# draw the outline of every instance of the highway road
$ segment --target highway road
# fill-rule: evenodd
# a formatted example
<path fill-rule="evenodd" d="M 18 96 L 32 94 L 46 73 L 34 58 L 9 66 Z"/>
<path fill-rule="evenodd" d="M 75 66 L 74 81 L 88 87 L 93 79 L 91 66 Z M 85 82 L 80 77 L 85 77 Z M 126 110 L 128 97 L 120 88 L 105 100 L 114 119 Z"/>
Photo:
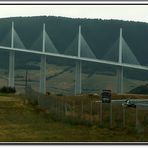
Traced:
<path fill-rule="evenodd" d="M 144 110 L 148 110 L 148 99 L 129 99 L 132 104 L 135 104 L 137 109 Z M 120 104 L 118 105 L 126 104 L 126 102 L 124 102 L 128 99 L 124 99 L 120 100 L 111 100 L 111 103 L 114 104 Z M 100 100 L 99 101 L 95 101 L 96 103 L 100 103 L 103 101 Z"/>

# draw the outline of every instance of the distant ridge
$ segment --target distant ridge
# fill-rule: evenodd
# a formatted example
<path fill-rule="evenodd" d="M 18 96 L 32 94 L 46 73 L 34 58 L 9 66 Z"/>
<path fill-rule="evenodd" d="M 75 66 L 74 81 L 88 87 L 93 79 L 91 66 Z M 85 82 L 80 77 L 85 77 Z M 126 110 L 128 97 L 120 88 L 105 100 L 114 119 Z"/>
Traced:
<path fill-rule="evenodd" d="M 135 88 L 130 91 L 130 93 L 139 94 L 148 94 L 148 84 L 144 85 L 143 85 Z"/>

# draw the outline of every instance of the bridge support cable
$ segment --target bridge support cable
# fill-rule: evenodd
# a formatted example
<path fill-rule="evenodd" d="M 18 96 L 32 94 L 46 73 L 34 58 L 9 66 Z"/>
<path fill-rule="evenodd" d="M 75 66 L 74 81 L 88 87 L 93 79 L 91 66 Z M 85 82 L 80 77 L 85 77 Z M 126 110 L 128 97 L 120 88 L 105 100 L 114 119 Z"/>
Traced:
<path fill-rule="evenodd" d="M 117 93 L 122 94 L 123 92 L 123 67 L 121 66 L 117 68 L 117 84 L 118 82 L 117 87 Z M 119 57 L 118 61 L 121 65 L 122 63 L 122 57 L 123 51 L 122 46 L 123 48 L 122 43 L 122 28 L 120 28 L 120 32 L 119 43 Z"/>
<path fill-rule="evenodd" d="M 75 76 L 75 95 L 80 94 L 81 94 L 81 61 L 77 61 L 76 63 Z M 78 42 L 78 58 L 82 57 L 81 56 L 81 26 L 79 26 Z"/>
<path fill-rule="evenodd" d="M 40 71 L 40 93 L 41 93 L 45 94 L 46 92 L 46 55 L 41 55 Z M 43 24 L 43 34 L 42 47 L 42 51 L 45 52 L 45 39 L 46 41 L 45 35 L 46 31 L 45 33 L 45 24 Z"/>
<path fill-rule="evenodd" d="M 8 86 L 11 87 L 15 87 L 15 81 L 14 79 L 15 75 L 14 77 L 15 73 L 14 75 L 15 63 L 15 51 L 10 51 L 9 54 L 9 71 Z M 14 48 L 14 22 L 12 22 L 11 37 L 11 48 Z"/>

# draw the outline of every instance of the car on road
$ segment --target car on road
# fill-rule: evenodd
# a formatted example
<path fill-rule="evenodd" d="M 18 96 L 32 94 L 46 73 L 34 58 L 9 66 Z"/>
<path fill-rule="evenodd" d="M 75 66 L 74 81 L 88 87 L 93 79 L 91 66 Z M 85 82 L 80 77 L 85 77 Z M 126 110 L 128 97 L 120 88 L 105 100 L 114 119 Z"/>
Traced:
<path fill-rule="evenodd" d="M 124 107 L 129 107 L 136 108 L 136 104 L 132 101 L 129 99 L 125 100 L 125 102 L 121 105 Z"/>

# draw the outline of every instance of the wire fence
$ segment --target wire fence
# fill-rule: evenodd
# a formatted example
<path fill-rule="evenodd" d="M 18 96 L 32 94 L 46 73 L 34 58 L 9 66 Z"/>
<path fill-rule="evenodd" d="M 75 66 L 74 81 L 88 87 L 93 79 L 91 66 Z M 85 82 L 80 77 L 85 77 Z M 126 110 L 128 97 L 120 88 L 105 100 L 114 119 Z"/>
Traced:
<path fill-rule="evenodd" d="M 38 106 L 41 109 L 51 114 L 54 119 L 59 119 L 68 122 L 72 123 L 76 123 L 88 125 L 97 125 L 101 127 L 118 128 L 128 128 L 135 129 L 139 132 L 141 133 L 148 132 L 148 111 L 147 109 L 137 108 L 127 108 L 123 107 L 121 103 L 103 103 L 100 101 L 93 98 L 89 98 L 85 96 L 83 97 L 84 96 L 75 97 L 75 99 L 69 97 L 52 95 L 44 95 L 34 91 L 34 90 L 30 88 L 26 88 L 26 101 Z"/>

